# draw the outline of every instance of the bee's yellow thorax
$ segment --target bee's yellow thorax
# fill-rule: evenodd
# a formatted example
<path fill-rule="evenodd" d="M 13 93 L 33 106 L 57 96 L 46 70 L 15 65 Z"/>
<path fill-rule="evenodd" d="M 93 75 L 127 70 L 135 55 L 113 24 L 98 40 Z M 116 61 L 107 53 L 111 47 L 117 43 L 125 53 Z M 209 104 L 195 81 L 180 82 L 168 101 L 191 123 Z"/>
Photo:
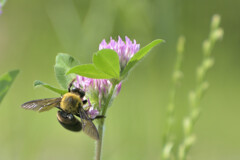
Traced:
<path fill-rule="evenodd" d="M 78 113 L 78 109 L 79 105 L 83 106 L 82 101 L 79 95 L 78 95 L 74 93 L 69 92 L 69 93 L 64 94 L 61 101 L 60 106 L 65 112 L 74 114 Z"/>

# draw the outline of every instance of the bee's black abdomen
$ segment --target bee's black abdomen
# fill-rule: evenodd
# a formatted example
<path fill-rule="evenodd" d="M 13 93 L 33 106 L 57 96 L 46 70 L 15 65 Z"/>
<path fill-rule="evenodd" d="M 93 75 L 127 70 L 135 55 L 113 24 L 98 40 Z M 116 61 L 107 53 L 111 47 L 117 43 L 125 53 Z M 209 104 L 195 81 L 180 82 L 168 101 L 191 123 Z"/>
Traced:
<path fill-rule="evenodd" d="M 60 124 L 66 129 L 72 131 L 77 132 L 82 130 L 82 125 L 80 121 L 75 118 L 73 114 L 69 114 L 61 110 L 59 110 L 57 114 L 57 118 Z"/>

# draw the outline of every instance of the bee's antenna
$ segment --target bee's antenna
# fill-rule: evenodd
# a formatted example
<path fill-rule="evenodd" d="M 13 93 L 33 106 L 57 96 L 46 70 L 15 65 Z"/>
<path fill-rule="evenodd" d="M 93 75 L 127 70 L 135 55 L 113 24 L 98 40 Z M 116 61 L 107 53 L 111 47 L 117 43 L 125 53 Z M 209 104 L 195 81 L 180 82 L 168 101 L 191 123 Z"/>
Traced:
<path fill-rule="evenodd" d="M 68 92 L 72 91 L 71 90 L 71 86 L 72 88 L 73 83 L 76 79 L 75 77 L 71 82 L 68 87 Z"/>

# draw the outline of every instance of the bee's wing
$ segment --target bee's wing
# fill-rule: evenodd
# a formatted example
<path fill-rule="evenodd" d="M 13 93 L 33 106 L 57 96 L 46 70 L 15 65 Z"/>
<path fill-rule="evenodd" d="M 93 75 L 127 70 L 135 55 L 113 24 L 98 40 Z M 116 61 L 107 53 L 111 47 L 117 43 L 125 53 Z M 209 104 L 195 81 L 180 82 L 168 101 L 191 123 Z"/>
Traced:
<path fill-rule="evenodd" d="M 82 124 L 82 126 L 83 132 L 92 138 L 96 140 L 99 140 L 99 135 L 98 131 L 96 127 L 92 121 L 88 116 L 85 111 L 81 106 L 79 112 Z"/>
<path fill-rule="evenodd" d="M 58 107 L 60 107 L 60 103 L 62 98 L 61 97 L 59 98 L 54 98 L 42 99 L 30 101 L 25 103 L 21 105 L 22 108 L 36 111 L 40 112 L 47 111 L 53 108 L 54 107 L 60 108 Z"/>

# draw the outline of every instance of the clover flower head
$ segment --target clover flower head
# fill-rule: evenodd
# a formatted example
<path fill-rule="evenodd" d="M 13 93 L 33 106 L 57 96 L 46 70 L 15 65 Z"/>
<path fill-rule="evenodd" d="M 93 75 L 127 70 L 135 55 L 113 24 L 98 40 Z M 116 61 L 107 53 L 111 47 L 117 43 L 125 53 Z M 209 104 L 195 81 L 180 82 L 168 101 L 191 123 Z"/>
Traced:
<path fill-rule="evenodd" d="M 117 53 L 119 57 L 121 72 L 124 69 L 128 61 L 132 58 L 135 53 L 139 51 L 140 45 L 141 44 L 137 44 L 135 39 L 134 38 L 133 43 L 126 35 L 125 38 L 125 42 L 122 40 L 120 36 L 118 36 L 118 41 L 116 41 L 111 38 L 109 43 L 107 43 L 105 39 L 101 42 L 99 46 L 99 50 L 106 49 L 111 49 L 117 52 Z"/>
<path fill-rule="evenodd" d="M 95 118 L 99 113 L 100 112 L 103 105 L 106 105 L 107 101 L 109 101 L 109 97 L 110 91 L 112 95 L 110 96 L 116 97 L 119 93 L 121 89 L 121 82 L 115 86 L 114 91 L 113 93 L 111 92 L 112 88 L 113 86 L 110 80 L 104 79 L 94 79 L 81 76 L 77 75 L 76 77 L 76 81 L 74 83 L 75 87 L 82 89 L 86 93 L 86 97 L 88 100 L 88 113 L 91 118 Z M 129 60 L 139 51 L 140 46 L 141 45 L 136 43 L 136 40 L 131 41 L 126 35 L 125 40 L 125 41 L 122 40 L 120 36 L 119 36 L 117 41 L 116 41 L 111 38 L 109 43 L 107 43 L 105 39 L 101 42 L 99 46 L 99 50 L 106 49 L 111 49 L 115 51 L 118 55 L 119 57 L 120 67 L 122 72 L 124 68 L 125 68 Z"/>
<path fill-rule="evenodd" d="M 106 103 L 106 102 L 112 86 L 112 84 L 109 80 L 103 79 L 94 79 L 76 75 L 76 81 L 74 82 L 74 86 L 83 90 L 86 94 L 86 98 L 88 98 L 88 107 L 90 107 L 89 111 L 88 109 L 88 114 L 92 117 L 94 118 L 95 117 L 99 114 L 99 110 L 101 110 L 102 105 Z M 117 96 L 119 93 L 121 89 L 121 82 L 117 85 L 116 85 L 114 93 L 114 96 Z"/>
<path fill-rule="evenodd" d="M 88 107 L 88 111 L 87 109 L 89 117 L 93 119 L 98 115 L 99 115 L 99 111 L 96 109 L 94 109 L 94 107 L 91 103 L 89 99 L 88 97 L 88 106 L 85 107 Z"/>

